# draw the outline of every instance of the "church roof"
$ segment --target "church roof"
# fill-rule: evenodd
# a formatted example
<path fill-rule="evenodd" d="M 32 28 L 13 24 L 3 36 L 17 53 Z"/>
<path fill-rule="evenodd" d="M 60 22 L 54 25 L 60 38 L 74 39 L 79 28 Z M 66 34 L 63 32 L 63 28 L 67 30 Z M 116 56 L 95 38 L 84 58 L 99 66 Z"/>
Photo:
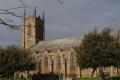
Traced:
<path fill-rule="evenodd" d="M 81 41 L 81 37 L 77 37 L 75 38 L 66 38 L 53 40 L 45 41 L 41 41 L 36 44 L 36 46 L 35 44 L 33 48 L 36 50 L 50 49 L 58 48 L 62 49 L 70 47 L 80 46 L 79 45 Z"/>

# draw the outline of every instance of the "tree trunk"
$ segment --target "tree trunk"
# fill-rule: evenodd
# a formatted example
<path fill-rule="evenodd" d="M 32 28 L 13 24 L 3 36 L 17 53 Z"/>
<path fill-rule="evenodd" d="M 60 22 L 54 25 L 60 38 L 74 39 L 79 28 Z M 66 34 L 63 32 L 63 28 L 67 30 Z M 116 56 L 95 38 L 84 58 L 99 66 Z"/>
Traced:
<path fill-rule="evenodd" d="M 98 70 L 99 75 L 98 76 L 99 80 L 105 80 L 105 77 L 103 71 L 101 67 L 99 67 Z"/>
<path fill-rule="evenodd" d="M 93 68 L 93 70 L 91 74 L 91 76 L 92 78 L 97 68 Z"/>
<path fill-rule="evenodd" d="M 117 67 L 116 65 L 117 71 L 117 76 L 120 76 L 119 70 L 120 64 L 119 66 L 119 61 L 120 61 L 118 57 L 117 59 Z"/>
<path fill-rule="evenodd" d="M 117 74 L 119 77 L 119 68 L 117 66 Z"/>
<path fill-rule="evenodd" d="M 80 78 L 81 76 L 82 78 L 82 68 L 79 67 Z"/>
<path fill-rule="evenodd" d="M 9 80 L 14 80 L 14 75 L 12 74 L 10 75 L 9 76 Z"/>

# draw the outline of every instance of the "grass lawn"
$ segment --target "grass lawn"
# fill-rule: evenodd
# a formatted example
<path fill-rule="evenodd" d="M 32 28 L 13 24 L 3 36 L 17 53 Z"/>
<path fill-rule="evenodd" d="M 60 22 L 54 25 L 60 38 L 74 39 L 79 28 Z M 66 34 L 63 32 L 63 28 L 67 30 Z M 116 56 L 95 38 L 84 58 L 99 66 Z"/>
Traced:
<path fill-rule="evenodd" d="M 92 77 L 80 77 L 82 78 L 77 78 L 77 80 L 97 80 L 97 78 L 96 77 L 90 78 Z"/>
<path fill-rule="evenodd" d="M 82 78 L 77 78 L 77 80 L 99 80 L 95 77 L 91 78 L 92 77 L 80 77 Z M 120 77 L 110 77 L 109 79 L 105 79 L 108 80 L 120 80 Z"/>
<path fill-rule="evenodd" d="M 111 77 L 107 80 L 120 80 L 120 77 Z"/>

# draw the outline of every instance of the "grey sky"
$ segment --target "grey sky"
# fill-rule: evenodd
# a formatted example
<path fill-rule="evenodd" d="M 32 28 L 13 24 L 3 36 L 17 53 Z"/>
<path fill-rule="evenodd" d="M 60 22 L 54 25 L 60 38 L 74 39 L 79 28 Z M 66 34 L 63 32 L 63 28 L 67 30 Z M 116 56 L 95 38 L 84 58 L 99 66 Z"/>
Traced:
<path fill-rule="evenodd" d="M 42 15 L 42 11 L 46 11 L 45 12 L 46 25 L 45 23 L 46 31 L 46 40 L 60 38 L 71 37 L 82 36 L 82 35 L 90 30 L 92 30 L 96 25 L 96 28 L 100 30 L 107 26 L 113 26 L 114 29 L 120 29 L 120 0 L 64 0 L 64 4 L 63 6 L 58 3 L 57 0 L 22 0 L 28 5 L 36 6 L 37 8 L 37 13 Z M 0 25 L 0 45 L 7 45 L 14 44 L 18 45 L 21 44 L 21 35 L 20 31 L 7 30 L 5 26 L 4 29 L 2 25 Z M 11 0 L 11 3 L 10 0 L 0 0 L 0 8 L 4 8 L 6 9 L 15 7 L 20 5 L 19 0 Z M 29 8 L 27 9 L 28 15 L 34 14 L 33 13 L 33 8 Z M 22 9 L 18 10 L 14 11 L 19 15 L 23 15 Z M 15 18 L 11 17 L 10 18 L 15 20 L 17 24 L 18 24 L 22 23 L 18 21 L 21 21 Z M 0 16 L 1 18 L 1 14 Z"/>

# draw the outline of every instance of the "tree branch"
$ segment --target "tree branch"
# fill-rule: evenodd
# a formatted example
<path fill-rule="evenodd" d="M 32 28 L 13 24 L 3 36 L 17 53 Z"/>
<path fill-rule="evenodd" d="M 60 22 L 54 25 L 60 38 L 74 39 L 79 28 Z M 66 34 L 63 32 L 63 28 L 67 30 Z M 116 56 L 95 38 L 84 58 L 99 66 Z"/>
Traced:
<path fill-rule="evenodd" d="M 20 27 L 20 26 L 9 24 L 3 20 L 1 18 L 0 20 L 0 24 L 7 26 L 10 28 L 15 29 L 19 29 Z"/>
<path fill-rule="evenodd" d="M 1 14 L 9 14 L 13 16 L 22 18 L 23 20 L 23 17 L 15 14 L 15 13 L 9 11 L 4 9 L 0 9 L 0 11 L 3 11 L 1 12 L 0 13 Z"/>
<path fill-rule="evenodd" d="M 21 0 L 18 0 L 22 3 L 23 7 L 26 7 L 25 3 Z"/>
<path fill-rule="evenodd" d="M 62 6 L 64 2 L 64 1 L 58 0 L 58 1 Z"/>

